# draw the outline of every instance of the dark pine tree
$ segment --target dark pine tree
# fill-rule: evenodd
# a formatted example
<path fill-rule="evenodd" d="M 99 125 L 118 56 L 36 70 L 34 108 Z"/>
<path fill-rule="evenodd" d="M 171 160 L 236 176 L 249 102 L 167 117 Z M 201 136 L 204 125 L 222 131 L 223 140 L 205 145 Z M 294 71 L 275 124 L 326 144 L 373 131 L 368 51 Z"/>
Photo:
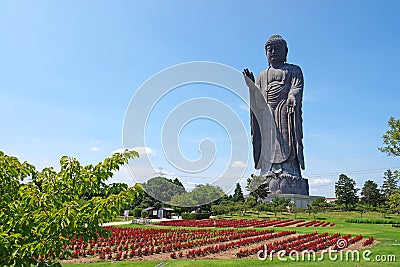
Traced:
<path fill-rule="evenodd" d="M 355 181 L 344 174 L 340 174 L 338 182 L 335 183 L 335 193 L 339 203 L 345 205 L 345 209 L 348 210 L 350 206 L 354 206 L 357 202 L 358 200 L 357 193 L 358 189 L 354 186 L 356 185 Z"/>
<path fill-rule="evenodd" d="M 233 196 L 233 200 L 236 202 L 244 202 L 244 196 L 242 190 L 242 189 L 239 183 L 237 183 L 236 186 Z"/>

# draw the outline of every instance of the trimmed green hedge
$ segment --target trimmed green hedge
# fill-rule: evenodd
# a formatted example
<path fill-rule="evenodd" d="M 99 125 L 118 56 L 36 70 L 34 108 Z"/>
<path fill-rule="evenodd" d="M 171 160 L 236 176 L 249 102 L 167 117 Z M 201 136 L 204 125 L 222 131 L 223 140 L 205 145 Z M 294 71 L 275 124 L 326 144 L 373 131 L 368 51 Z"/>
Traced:
<path fill-rule="evenodd" d="M 211 215 L 211 213 L 182 213 L 181 215 L 183 220 L 195 220 L 206 219 L 210 217 Z"/>
<path fill-rule="evenodd" d="M 386 219 L 346 219 L 345 222 L 350 223 L 358 223 L 375 224 L 400 224 L 400 220 Z"/>

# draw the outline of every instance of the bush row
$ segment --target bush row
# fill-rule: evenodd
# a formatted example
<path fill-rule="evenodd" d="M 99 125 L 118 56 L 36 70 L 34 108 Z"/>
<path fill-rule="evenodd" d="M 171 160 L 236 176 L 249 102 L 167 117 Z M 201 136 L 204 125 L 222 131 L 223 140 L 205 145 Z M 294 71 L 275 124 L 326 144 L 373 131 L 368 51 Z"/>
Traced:
<path fill-rule="evenodd" d="M 354 219 L 346 219 L 345 222 L 350 223 L 358 223 L 375 224 L 400 224 L 400 220 L 384 219 L 356 219 L 352 218 Z"/>
<path fill-rule="evenodd" d="M 211 213 L 182 213 L 181 215 L 183 220 L 197 220 L 206 219 L 210 217 L 211 215 Z"/>

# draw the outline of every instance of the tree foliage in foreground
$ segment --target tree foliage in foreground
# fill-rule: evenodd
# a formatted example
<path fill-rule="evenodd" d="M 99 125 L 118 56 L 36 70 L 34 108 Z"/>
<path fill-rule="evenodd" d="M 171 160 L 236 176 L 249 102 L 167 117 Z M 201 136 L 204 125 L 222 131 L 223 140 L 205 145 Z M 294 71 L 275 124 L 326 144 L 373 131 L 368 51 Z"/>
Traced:
<path fill-rule="evenodd" d="M 400 119 L 396 120 L 394 117 L 390 117 L 388 121 L 389 130 L 382 136 L 383 142 L 385 146 L 379 148 L 380 151 L 387 154 L 389 156 L 400 156 Z"/>
<path fill-rule="evenodd" d="M 10 265 L 19 266 L 61 266 L 58 262 L 61 253 L 69 253 L 62 250 L 62 245 L 68 244 L 73 236 L 80 236 L 85 240 L 96 239 L 98 234 L 105 237 L 108 233 L 100 225 L 105 222 L 109 221 L 119 213 L 125 201 L 131 200 L 142 190 L 138 187 L 119 190 L 119 193 L 115 194 L 115 185 L 109 186 L 105 183 L 121 165 L 126 164 L 128 160 L 139 156 L 137 152 L 127 150 L 123 153 L 117 153 L 101 162 L 95 165 L 82 166 L 76 159 L 64 156 L 60 160 L 60 172 L 51 167 L 38 172 L 34 166 L 26 162 L 20 162 L 16 157 L 8 156 L 0 151 L 0 266 Z M 82 201 L 83 196 L 90 196 L 88 200 Z"/>

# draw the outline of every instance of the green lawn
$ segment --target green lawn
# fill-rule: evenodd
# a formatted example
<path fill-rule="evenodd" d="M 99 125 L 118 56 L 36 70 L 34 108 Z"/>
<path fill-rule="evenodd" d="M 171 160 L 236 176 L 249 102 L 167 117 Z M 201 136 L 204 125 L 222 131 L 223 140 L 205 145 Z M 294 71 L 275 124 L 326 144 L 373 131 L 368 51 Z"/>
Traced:
<path fill-rule="evenodd" d="M 336 224 L 334 227 L 311 227 L 307 228 L 285 227 L 277 227 L 271 228 L 277 231 L 281 231 L 289 229 L 295 230 L 299 233 L 304 233 L 317 231 L 322 232 L 349 234 L 356 235 L 361 234 L 365 237 L 373 236 L 379 243 L 371 248 L 371 255 L 369 255 L 370 261 L 363 260 L 362 255 L 363 251 L 360 252 L 360 261 L 345 261 L 345 254 L 342 261 L 332 261 L 326 254 L 323 261 L 292 261 L 287 257 L 284 258 L 288 261 L 281 261 L 275 258 L 271 261 L 268 259 L 264 261 L 256 259 L 240 259 L 218 260 L 169 260 L 165 266 L 169 267 L 176 266 L 182 267 L 187 266 L 262 266 L 270 265 L 277 266 L 359 266 L 365 266 L 369 267 L 380 266 L 400 266 L 400 246 L 392 246 L 396 242 L 400 243 L 400 229 L 390 225 L 370 224 L 362 224 L 346 223 L 344 219 L 355 218 L 360 218 L 360 214 L 353 212 L 331 212 L 329 213 L 319 213 L 315 215 L 316 219 L 323 219 Z M 120 267 L 125 266 L 141 266 L 146 267 L 155 266 L 164 261 L 127 261 L 123 262 L 116 262 L 112 264 L 109 262 L 103 262 L 87 264 L 64 264 L 63 267 L 76 267 L 91 266 L 95 267 L 110 266 Z M 393 261 L 394 255 L 396 262 L 377 262 L 375 256 L 386 257 L 393 257 L 389 260 Z M 314 216 L 302 213 L 296 215 L 297 219 L 301 219 L 312 220 Z M 363 218 L 381 218 L 381 214 L 376 213 L 363 214 Z M 278 214 L 278 217 L 285 218 L 294 219 L 293 214 Z M 257 218 L 257 214 L 248 214 L 245 218 Z M 275 218 L 274 214 L 263 214 L 262 217 Z M 400 219 L 399 216 L 393 215 L 392 219 Z M 235 214 L 232 218 L 243 218 Z"/>

